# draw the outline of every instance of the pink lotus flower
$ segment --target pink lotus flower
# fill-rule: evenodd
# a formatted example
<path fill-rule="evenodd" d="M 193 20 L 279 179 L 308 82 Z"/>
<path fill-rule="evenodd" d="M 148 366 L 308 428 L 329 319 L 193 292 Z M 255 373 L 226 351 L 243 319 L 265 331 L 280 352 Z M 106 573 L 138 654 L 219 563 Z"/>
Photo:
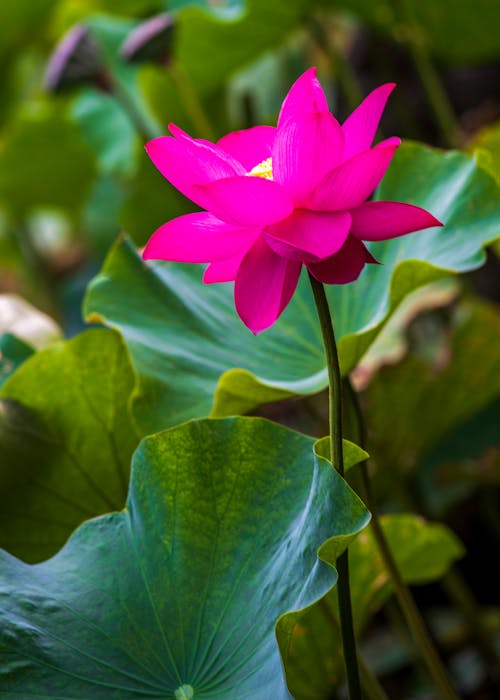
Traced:
<path fill-rule="evenodd" d="M 362 241 L 380 241 L 441 224 L 428 212 L 418 207 L 398 202 L 366 201 L 381 181 L 401 140 L 393 136 L 371 148 L 381 115 L 394 84 L 385 84 L 374 90 L 341 125 L 330 112 L 314 68 L 310 68 L 294 83 L 282 105 L 277 127 L 259 126 L 226 135 L 215 144 L 191 137 L 174 125 L 168 126 L 173 136 L 159 137 L 148 143 L 146 150 L 159 171 L 179 190 L 205 211 L 182 216 L 166 223 L 153 234 L 143 253 L 143 258 L 209 264 L 204 275 L 204 283 L 235 281 L 234 294 L 237 313 L 252 332 L 257 333 L 271 326 L 287 306 L 296 288 L 303 264 L 318 281 L 331 284 L 344 284 L 357 279 L 366 263 L 377 263 Z"/>

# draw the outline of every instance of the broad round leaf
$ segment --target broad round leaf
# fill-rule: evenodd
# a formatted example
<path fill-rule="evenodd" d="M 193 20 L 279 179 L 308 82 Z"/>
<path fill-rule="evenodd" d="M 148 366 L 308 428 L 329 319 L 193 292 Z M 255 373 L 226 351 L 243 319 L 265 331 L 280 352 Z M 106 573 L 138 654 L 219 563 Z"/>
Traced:
<path fill-rule="evenodd" d="M 134 411 L 145 430 L 156 430 L 187 418 L 208 415 L 220 416 L 249 411 L 260 404 L 296 394 L 314 393 L 328 386 L 321 335 L 307 279 L 303 276 L 296 294 L 281 319 L 268 331 L 254 338 L 235 315 L 231 284 L 203 286 L 201 266 L 159 263 L 145 264 L 129 243 L 121 241 L 111 252 L 100 275 L 91 284 L 84 309 L 89 318 L 118 328 L 126 340 L 141 381 L 141 394 Z M 443 153 L 415 144 L 407 144 L 399 150 L 378 193 L 379 198 L 413 203 L 425 207 L 447 225 L 442 229 L 433 229 L 370 246 L 383 266 L 368 265 L 357 282 L 328 288 L 344 373 L 352 369 L 369 346 L 387 318 L 403 298 L 414 289 L 453 272 L 461 272 L 478 267 L 484 260 L 483 247 L 500 233 L 500 202 L 498 184 L 469 157 L 455 152 Z"/>
<path fill-rule="evenodd" d="M 274 627 L 278 618 L 289 610 L 304 608 L 326 593 L 335 581 L 335 571 L 318 559 L 317 548 L 329 537 L 318 553 L 323 559 L 339 537 L 343 547 L 367 522 L 369 513 L 329 463 L 313 456 L 312 439 L 261 419 L 237 419 L 192 422 L 145 439 L 134 456 L 131 484 L 125 510 L 89 522 L 81 526 L 55 558 L 31 567 L 4 553 L 0 560 L 0 644 L 3 660 L 0 670 L 2 690 L 18 698 L 57 698 L 119 700 L 146 698 L 212 698 L 216 700 L 262 700 L 291 698 L 285 687 Z"/>
<path fill-rule="evenodd" d="M 131 455 L 139 441 L 129 413 L 129 399 L 135 384 L 135 379 L 126 349 L 120 337 L 107 329 L 93 329 L 65 343 L 58 343 L 31 356 L 5 383 L 0 392 L 0 490 L 4 496 L 0 513 L 0 545 L 28 561 L 38 561 L 56 552 L 76 526 L 85 519 L 121 507 L 126 497 Z"/>

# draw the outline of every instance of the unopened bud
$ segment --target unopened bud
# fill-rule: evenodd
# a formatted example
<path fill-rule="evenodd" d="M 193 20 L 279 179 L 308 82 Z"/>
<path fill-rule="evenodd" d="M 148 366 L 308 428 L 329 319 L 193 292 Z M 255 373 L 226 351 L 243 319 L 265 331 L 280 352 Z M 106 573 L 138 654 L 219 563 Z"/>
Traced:
<path fill-rule="evenodd" d="M 175 26 L 172 14 L 162 13 L 141 23 L 128 34 L 121 48 L 120 53 L 123 60 L 129 63 L 154 62 L 164 65 L 169 62 Z"/>
<path fill-rule="evenodd" d="M 102 87 L 102 77 L 104 73 L 104 68 L 99 48 L 91 34 L 89 28 L 84 24 L 78 24 L 71 28 L 62 38 L 54 50 L 47 66 L 45 77 L 45 86 L 48 91 L 54 93 L 59 93 L 77 85 L 85 83 L 95 83 Z"/>

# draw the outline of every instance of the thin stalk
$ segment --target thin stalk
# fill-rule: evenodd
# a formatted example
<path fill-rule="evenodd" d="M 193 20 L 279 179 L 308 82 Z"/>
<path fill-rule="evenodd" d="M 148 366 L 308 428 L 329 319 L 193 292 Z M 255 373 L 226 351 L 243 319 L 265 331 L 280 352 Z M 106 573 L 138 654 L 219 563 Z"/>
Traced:
<path fill-rule="evenodd" d="M 186 73 L 178 66 L 168 63 L 166 67 L 174 83 L 185 110 L 193 126 L 196 130 L 199 137 L 204 138 L 211 141 L 215 141 L 215 133 L 202 105 Z"/>
<path fill-rule="evenodd" d="M 95 78 L 94 83 L 97 88 L 103 92 L 108 94 L 114 98 L 124 113 L 129 119 L 140 136 L 141 136 L 145 142 L 160 135 L 153 124 L 143 116 L 132 98 L 127 91 L 113 75 L 108 70 L 102 70 Z"/>
<path fill-rule="evenodd" d="M 360 466 L 364 490 L 365 501 L 372 515 L 371 525 L 374 537 L 381 556 L 392 583 L 393 589 L 414 641 L 426 665 L 428 671 L 440 693 L 440 697 L 446 700 L 460 700 L 450 681 L 448 675 L 435 648 L 431 638 L 410 591 L 403 579 L 391 551 L 380 521 L 372 489 L 367 463 L 363 462 Z M 366 441 L 364 423 L 357 396 L 348 378 L 345 382 L 358 416 L 359 438 L 360 446 L 364 447 Z"/>
<path fill-rule="evenodd" d="M 329 381 L 329 419 L 330 453 L 332 457 L 332 463 L 342 477 L 344 477 L 343 446 L 342 441 L 342 384 L 339 361 L 331 316 L 327 299 L 323 285 L 309 274 L 310 281 L 313 293 L 321 328 L 326 357 Z M 338 595 L 341 634 L 350 700 L 361 700 L 361 691 L 356 643 L 354 634 L 349 579 L 349 569 L 348 550 L 338 557 L 336 564 L 338 575 L 337 591 Z"/>
<path fill-rule="evenodd" d="M 140 134 L 144 141 L 148 141 L 161 135 L 159 131 L 148 121 L 142 115 L 132 99 L 124 88 L 115 80 L 112 89 L 112 93 L 114 97 L 123 110 L 127 115 L 139 134 Z"/>
<path fill-rule="evenodd" d="M 309 24 L 312 36 L 320 48 L 328 58 L 333 72 L 337 79 L 346 101 L 351 110 L 355 109 L 362 100 L 363 94 L 360 84 L 356 75 L 348 60 L 347 60 L 334 41 L 331 40 L 325 29 L 324 24 L 321 20 L 313 16 L 309 20 Z"/>
<path fill-rule="evenodd" d="M 398 15 L 405 26 L 405 40 L 421 83 L 425 91 L 430 107 L 444 143 L 450 147 L 456 147 L 458 143 L 458 137 L 459 131 L 451 104 L 437 71 L 434 66 L 426 44 L 425 38 L 413 18 L 413 11 L 407 0 L 393 0 Z"/>
<path fill-rule="evenodd" d="M 169 73 L 188 117 L 200 137 L 210 140 L 215 140 L 215 134 L 198 97 L 187 77 L 179 68 L 167 63 L 165 67 Z M 102 73 L 98 78 L 98 87 L 112 95 L 145 141 L 155 138 L 161 134 L 150 121 L 143 116 L 131 97 L 123 87 L 107 73 Z"/>

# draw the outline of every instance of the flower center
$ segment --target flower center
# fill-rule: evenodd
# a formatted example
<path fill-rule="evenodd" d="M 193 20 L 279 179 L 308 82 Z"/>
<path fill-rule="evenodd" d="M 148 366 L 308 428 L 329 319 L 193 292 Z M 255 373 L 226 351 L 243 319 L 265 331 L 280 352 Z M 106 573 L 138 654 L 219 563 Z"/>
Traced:
<path fill-rule="evenodd" d="M 273 180 L 272 163 L 272 158 L 270 157 L 255 165 L 247 174 L 249 176 L 254 176 L 264 178 L 269 180 Z"/>

